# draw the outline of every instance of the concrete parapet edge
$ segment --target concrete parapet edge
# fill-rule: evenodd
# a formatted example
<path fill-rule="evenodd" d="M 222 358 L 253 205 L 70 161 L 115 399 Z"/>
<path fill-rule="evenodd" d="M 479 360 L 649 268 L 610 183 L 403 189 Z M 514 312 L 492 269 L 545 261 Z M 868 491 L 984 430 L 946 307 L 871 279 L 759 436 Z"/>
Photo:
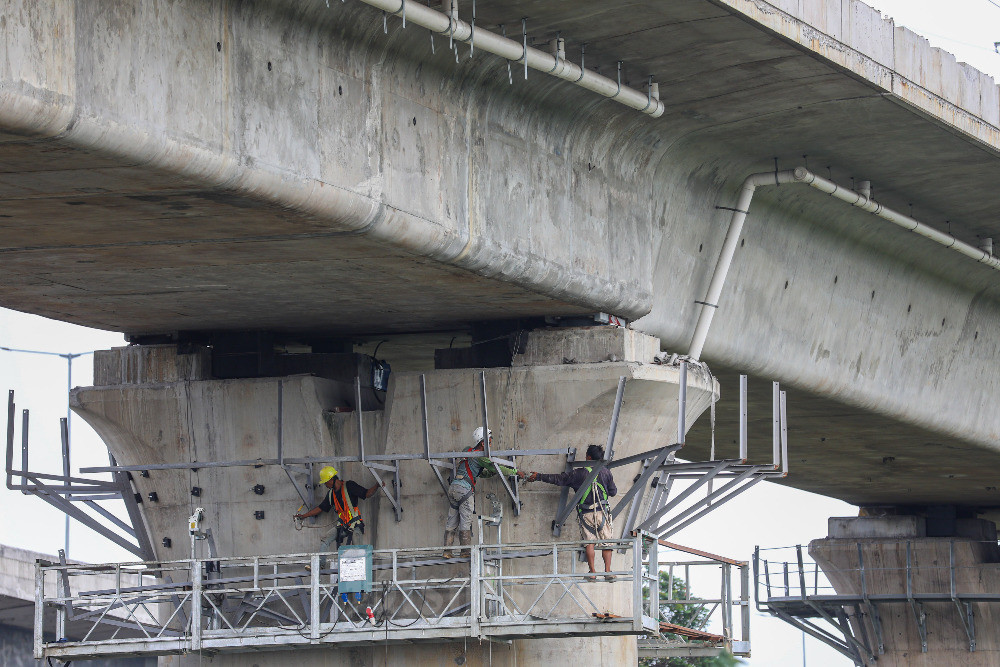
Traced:
<path fill-rule="evenodd" d="M 945 124 L 994 151 L 1000 151 L 1000 104 L 991 104 L 998 99 L 998 88 L 990 76 L 981 73 L 976 77 L 963 76 L 964 70 L 973 69 L 958 63 L 950 53 L 913 39 L 911 47 L 922 51 L 915 56 L 918 62 L 927 61 L 957 70 L 946 76 L 944 72 L 935 80 L 927 80 L 929 73 L 920 68 L 901 72 L 903 60 L 896 38 L 900 32 L 913 33 L 901 28 L 892 29 L 892 19 L 881 19 L 891 27 L 886 36 L 877 30 L 865 41 L 866 31 L 858 31 L 859 38 L 850 41 L 845 37 L 844 24 L 851 28 L 862 20 L 873 20 L 881 15 L 878 11 L 859 2 L 851 2 L 852 9 L 864 8 L 868 15 L 863 17 L 851 16 L 849 20 L 843 18 L 834 26 L 812 25 L 791 11 L 761 0 L 711 0 L 717 4 L 735 11 L 785 39 L 801 46 L 883 90 L 886 96 L 925 115 L 932 120 Z M 960 105 L 974 95 L 964 89 L 969 86 L 979 87 L 978 104 L 971 110 Z M 953 91 L 955 99 L 950 99 L 944 87 L 946 80 L 960 80 L 966 84 Z M 799 14 L 805 13 L 809 5 L 819 5 L 818 0 L 801 0 L 792 3 Z M 890 39 L 891 60 L 877 38 Z M 916 80 L 913 74 L 924 74 L 924 80 Z M 835 3 L 844 11 L 840 0 Z"/>

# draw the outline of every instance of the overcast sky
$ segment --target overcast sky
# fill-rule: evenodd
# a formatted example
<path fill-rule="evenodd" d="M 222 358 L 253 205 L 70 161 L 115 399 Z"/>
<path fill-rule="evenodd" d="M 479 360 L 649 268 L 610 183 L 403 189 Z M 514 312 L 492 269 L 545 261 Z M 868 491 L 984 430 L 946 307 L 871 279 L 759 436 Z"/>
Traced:
<path fill-rule="evenodd" d="M 1000 81 L 1000 54 L 996 53 L 994 43 L 1000 41 L 1000 0 L 866 0 L 868 4 L 881 11 L 884 16 L 892 17 L 897 26 L 904 26 L 928 39 L 932 46 L 937 46 L 954 54 L 958 60 L 970 64 Z"/>
<path fill-rule="evenodd" d="M 826 517 L 856 514 L 856 508 L 841 502 L 765 483 L 671 539 L 705 550 L 747 560 L 756 545 L 775 547 L 807 543 L 811 540 L 826 535 Z M 1000 41 L 1000 1 L 982 0 L 879 0 L 868 3 L 958 57 L 1000 80 L 1000 55 L 994 52 L 994 42 Z M 41 472 L 60 472 L 58 419 L 66 414 L 67 361 L 61 358 L 0 351 L 0 376 L 6 389 L 16 390 L 19 417 L 21 408 L 31 409 L 31 469 Z M 0 309 L 0 346 L 67 353 L 103 349 L 125 344 L 122 335 L 92 330 Z M 0 514 L 0 543 L 52 554 L 64 544 L 64 516 L 37 499 L 1 488 L 3 510 Z M 785 623 L 753 612 L 753 665 L 790 666 L 803 664 L 801 635 Z M 132 559 L 130 555 L 78 524 L 71 531 L 71 557 L 92 562 Z M 80 418 L 73 418 L 73 468 L 107 464 L 106 448 Z M 851 665 L 850 661 L 810 638 L 805 644 L 809 665 Z M 73 385 L 86 386 L 92 382 L 92 357 L 86 356 L 73 363 Z"/>

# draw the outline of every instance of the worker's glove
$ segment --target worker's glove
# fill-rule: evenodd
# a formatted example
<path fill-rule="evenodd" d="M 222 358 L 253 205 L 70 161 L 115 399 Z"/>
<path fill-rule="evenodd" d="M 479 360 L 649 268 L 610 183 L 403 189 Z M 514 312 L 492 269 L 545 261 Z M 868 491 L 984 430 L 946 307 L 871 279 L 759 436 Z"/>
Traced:
<path fill-rule="evenodd" d="M 365 525 L 363 521 L 359 521 L 357 524 L 357 528 L 361 534 L 365 534 Z"/>

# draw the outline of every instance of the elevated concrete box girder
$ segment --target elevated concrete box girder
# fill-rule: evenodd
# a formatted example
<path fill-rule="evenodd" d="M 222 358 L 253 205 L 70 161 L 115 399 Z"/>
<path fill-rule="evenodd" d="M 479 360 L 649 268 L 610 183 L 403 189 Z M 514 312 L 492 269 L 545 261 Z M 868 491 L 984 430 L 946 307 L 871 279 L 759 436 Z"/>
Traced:
<path fill-rule="evenodd" d="M 527 21 L 528 38 L 541 42 L 561 33 L 574 60 L 588 42 L 588 65 L 609 73 L 621 59 L 629 86 L 654 74 L 667 112 L 656 120 L 541 74 L 508 78 L 508 62 L 458 46 L 458 62 L 442 38 L 400 23 L 358 3 L 129 0 L 121 3 L 15 0 L 7 8 L 0 76 L 0 196 L 4 270 L 0 304 L 27 312 L 137 334 L 243 328 L 344 335 L 453 329 L 472 321 L 604 311 L 631 318 L 671 349 L 685 350 L 716 259 L 736 189 L 746 174 L 804 161 L 842 184 L 870 178 L 878 200 L 963 238 L 999 237 L 995 181 L 1000 110 L 996 85 L 854 0 L 693 0 L 639 4 L 636 12 L 592 0 L 569 3 L 479 2 L 481 29 Z M 979 471 L 995 468 L 1000 317 L 994 273 L 884 226 L 861 212 L 831 208 L 827 197 L 780 188 L 755 201 L 704 352 L 707 359 L 801 391 L 852 415 L 837 452 L 857 464 L 834 485 L 824 484 L 820 440 L 835 420 L 800 421 L 808 449 L 802 486 L 854 501 L 868 500 L 879 478 L 867 458 L 912 460 L 911 476 L 892 491 L 898 502 L 922 500 L 903 491 L 936 474 L 947 454 L 913 455 L 906 438 L 939 445 Z M 944 482 L 931 496 L 978 506 L 992 505 L 991 485 Z M 886 426 L 899 435 L 899 447 L 877 457 L 871 434 Z"/>

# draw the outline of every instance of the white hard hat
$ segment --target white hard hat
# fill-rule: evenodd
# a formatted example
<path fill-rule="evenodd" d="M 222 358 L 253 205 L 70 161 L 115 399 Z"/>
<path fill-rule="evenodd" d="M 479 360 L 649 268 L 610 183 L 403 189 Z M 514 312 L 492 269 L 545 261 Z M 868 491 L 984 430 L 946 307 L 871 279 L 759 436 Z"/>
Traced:
<path fill-rule="evenodd" d="M 476 445 L 483 441 L 483 427 L 482 426 L 475 428 L 473 435 L 473 444 Z M 487 431 L 488 437 L 492 438 L 492 431 L 488 429 Z"/>

